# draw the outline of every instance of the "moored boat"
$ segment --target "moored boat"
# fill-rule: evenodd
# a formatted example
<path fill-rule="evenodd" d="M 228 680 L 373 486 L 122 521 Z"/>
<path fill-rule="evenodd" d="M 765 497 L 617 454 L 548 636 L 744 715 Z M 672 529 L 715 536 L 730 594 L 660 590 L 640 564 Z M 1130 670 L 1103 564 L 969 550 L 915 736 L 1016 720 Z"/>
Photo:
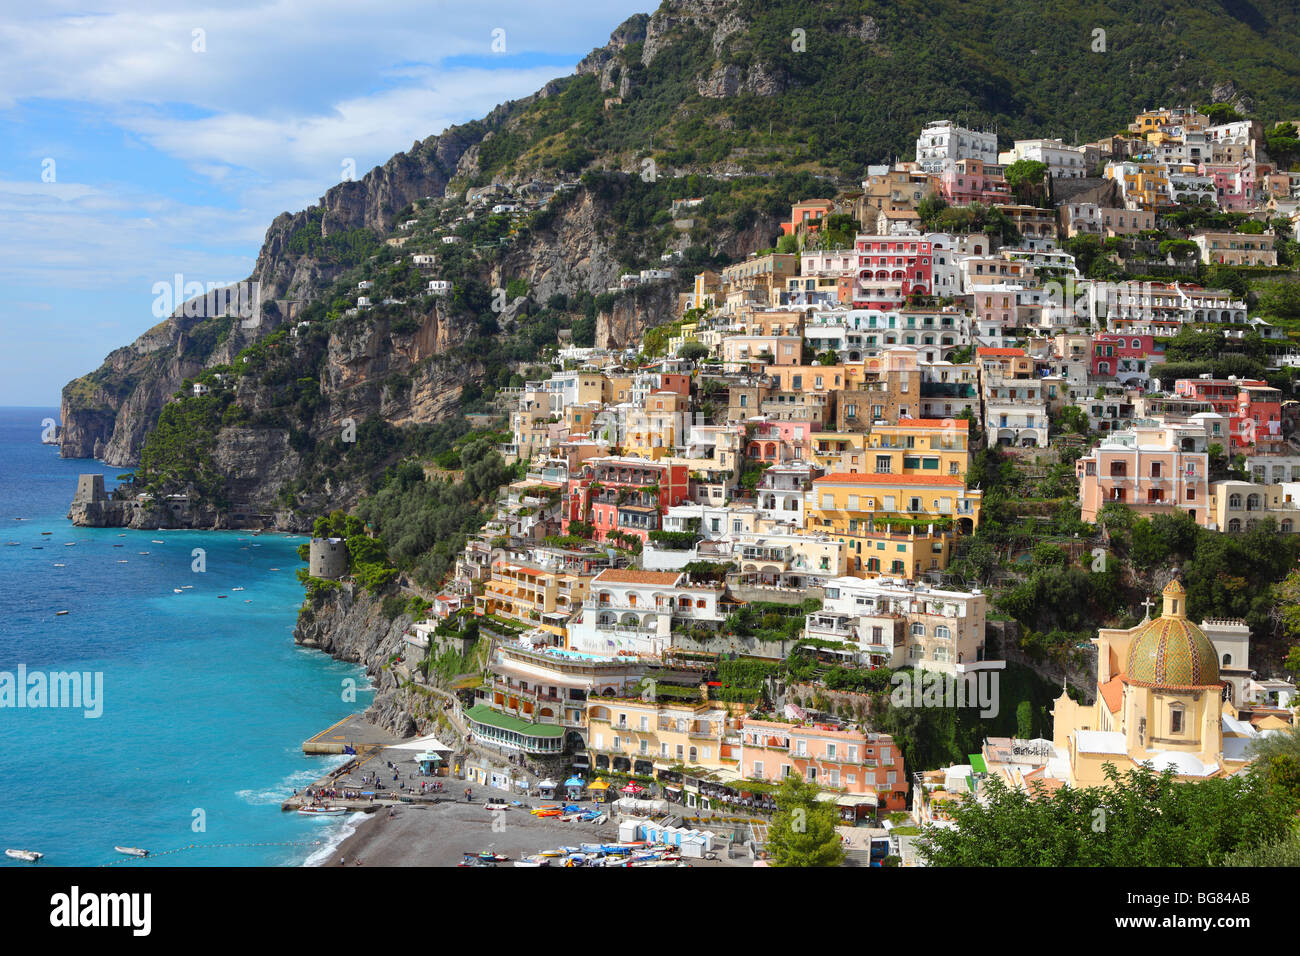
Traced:
<path fill-rule="evenodd" d="M 126 855 L 141 858 L 146 857 L 150 854 L 148 850 L 136 847 L 116 846 L 114 848 L 116 852 Z"/>
<path fill-rule="evenodd" d="M 327 807 L 303 807 L 296 810 L 299 814 L 312 816 L 325 815 L 340 815 L 347 812 L 345 808 Z"/>
<path fill-rule="evenodd" d="M 22 849 L 6 849 L 5 854 L 7 857 L 33 863 L 38 862 L 45 855 L 37 851 Z"/>

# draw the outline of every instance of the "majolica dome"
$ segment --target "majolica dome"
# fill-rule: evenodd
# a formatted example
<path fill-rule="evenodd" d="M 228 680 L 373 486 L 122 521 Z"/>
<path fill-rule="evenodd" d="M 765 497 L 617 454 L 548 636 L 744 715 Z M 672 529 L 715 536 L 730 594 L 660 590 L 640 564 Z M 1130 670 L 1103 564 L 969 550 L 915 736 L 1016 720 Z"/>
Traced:
<path fill-rule="evenodd" d="M 1203 631 L 1186 617 L 1185 589 L 1174 579 L 1163 591 L 1164 604 L 1162 616 L 1143 624 L 1129 646 L 1125 678 L 1127 683 L 1154 688 L 1197 688 L 1217 685 L 1220 681 L 1217 653 Z"/>

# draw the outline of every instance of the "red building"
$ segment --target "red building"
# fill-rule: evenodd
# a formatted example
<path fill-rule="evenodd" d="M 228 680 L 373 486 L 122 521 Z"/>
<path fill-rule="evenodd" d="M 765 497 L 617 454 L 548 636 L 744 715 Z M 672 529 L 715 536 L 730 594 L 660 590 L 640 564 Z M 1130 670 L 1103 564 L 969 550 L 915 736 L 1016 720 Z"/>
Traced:
<path fill-rule="evenodd" d="M 570 478 L 563 504 L 562 532 L 567 535 L 573 522 L 584 522 L 594 525 L 596 541 L 605 542 L 614 531 L 633 536 L 646 543 L 650 531 L 662 529 L 662 517 L 669 508 L 689 499 L 689 475 L 687 466 L 632 457 L 603 457 L 589 459 L 578 476 Z"/>
<path fill-rule="evenodd" d="M 887 310 L 902 308 L 909 295 L 929 296 L 933 289 L 932 243 L 917 236 L 895 236 L 859 235 L 854 243 L 858 256 L 858 280 L 854 291 L 853 308 Z"/>
<path fill-rule="evenodd" d="M 1264 381 L 1234 378 L 1220 379 L 1202 377 L 1195 379 L 1180 379 L 1175 382 L 1174 391 L 1176 395 L 1209 402 L 1215 411 L 1229 417 L 1230 452 L 1247 451 L 1283 451 L 1285 444 L 1281 429 L 1281 393 Z"/>
<path fill-rule="evenodd" d="M 1094 334 L 1090 372 L 1092 376 L 1115 378 L 1119 380 L 1148 379 L 1152 358 L 1163 360 L 1163 349 L 1156 347 L 1154 335 L 1130 335 L 1111 333 Z"/>

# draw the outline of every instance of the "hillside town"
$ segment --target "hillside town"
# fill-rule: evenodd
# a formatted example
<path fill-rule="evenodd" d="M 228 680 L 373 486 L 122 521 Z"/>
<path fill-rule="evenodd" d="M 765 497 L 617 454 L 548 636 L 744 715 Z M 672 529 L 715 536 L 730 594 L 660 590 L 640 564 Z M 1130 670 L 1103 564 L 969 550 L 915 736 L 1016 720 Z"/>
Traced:
<path fill-rule="evenodd" d="M 1181 106 L 1139 113 L 1125 132 L 1079 146 L 1057 139 L 1018 140 L 1000 152 L 996 133 L 940 119 L 919 130 L 914 160 L 870 167 L 859 188 L 794 203 L 774 245 L 719 269 L 702 269 L 636 348 L 561 344 L 544 357 L 549 372 L 495 392 L 497 420 L 509 422 L 496 450 L 517 474 L 405 640 L 402 671 L 416 685 L 442 680 L 455 698 L 448 731 L 467 730 L 461 776 L 490 789 L 583 797 L 611 788 L 697 824 L 742 811 L 758 846 L 780 782 L 794 775 L 817 787 L 847 833 L 863 830 L 861 861 L 921 864 L 913 843 L 926 828 L 951 826 L 953 804 L 984 798 L 990 777 L 1027 794 L 1106 783 L 1105 766 L 1153 768 L 1192 782 L 1232 776 L 1250 764 L 1253 743 L 1293 725 L 1296 687 L 1281 668 L 1257 662 L 1245 619 L 1189 617 L 1186 583 L 1177 572 L 1154 584 L 1142 603 L 1055 657 L 1027 652 L 1014 617 L 998 611 L 994 594 L 1041 557 L 1101 574 L 1110 558 L 1107 515 L 1183 516 L 1207 534 L 1238 536 L 1269 523 L 1278 535 L 1300 534 L 1300 409 L 1290 385 L 1300 352 L 1285 325 L 1251 314 L 1244 284 L 1290 271 L 1276 250 L 1300 230 L 1300 174 L 1268 159 L 1267 130 L 1258 120 L 1221 121 Z M 956 765 L 904 763 L 917 745 L 876 721 L 872 690 L 898 708 L 972 708 L 992 720 L 978 750 Z M 1016 503 L 1017 517 L 1043 526 L 1039 539 L 998 547 L 1007 571 L 973 572 L 993 463 L 1056 488 Z M 470 208 L 521 217 L 547 198 L 490 187 L 466 196 Z M 337 581 L 349 568 L 342 540 L 320 536 L 311 540 L 309 577 Z M 1014 716 L 1023 703 L 1012 669 L 1051 686 L 1046 724 Z M 610 293 L 672 283 L 682 265 L 669 251 L 663 267 L 624 275 Z M 1238 359 L 1246 374 L 1178 373 L 1195 355 Z M 414 254 L 432 296 L 452 295 L 433 254 Z M 1059 527 L 1041 501 L 1066 500 L 1072 524 Z M 668 214 L 687 221 L 701 200 L 680 199 Z M 350 308 L 372 307 L 363 281 Z M 430 481 L 454 478 L 429 465 Z"/>

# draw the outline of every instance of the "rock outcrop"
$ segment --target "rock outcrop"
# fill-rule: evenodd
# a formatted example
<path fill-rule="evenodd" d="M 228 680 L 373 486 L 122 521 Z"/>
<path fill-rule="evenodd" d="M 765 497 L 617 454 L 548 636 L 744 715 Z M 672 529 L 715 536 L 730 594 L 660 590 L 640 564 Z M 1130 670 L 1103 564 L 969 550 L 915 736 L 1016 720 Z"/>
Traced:
<path fill-rule="evenodd" d="M 380 599 L 347 583 L 340 588 L 317 598 L 301 613 L 294 632 L 295 643 L 324 651 L 336 659 L 363 665 L 377 692 L 375 699 L 365 715 L 368 720 L 400 736 L 412 736 L 418 729 L 412 714 L 417 708 L 402 689 L 389 661 L 404 651 L 403 634 L 412 622 L 408 616 L 401 615 L 391 621 L 382 614 Z"/>

